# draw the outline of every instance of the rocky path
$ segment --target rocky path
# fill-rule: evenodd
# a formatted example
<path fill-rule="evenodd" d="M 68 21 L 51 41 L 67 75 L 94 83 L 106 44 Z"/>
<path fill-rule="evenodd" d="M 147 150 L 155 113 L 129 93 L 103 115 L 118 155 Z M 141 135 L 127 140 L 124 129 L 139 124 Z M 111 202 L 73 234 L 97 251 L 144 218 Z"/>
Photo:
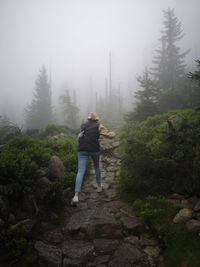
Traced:
<path fill-rule="evenodd" d="M 142 267 L 161 266 L 160 251 L 157 241 L 150 235 L 144 223 L 135 214 L 131 207 L 118 198 L 117 191 L 117 186 L 120 168 L 120 161 L 117 151 L 120 142 L 103 139 L 102 144 L 103 150 L 101 160 L 102 179 L 104 188 L 103 192 L 97 193 L 95 186 L 95 177 L 94 170 L 91 169 L 84 182 L 83 191 L 81 195 L 80 200 L 76 207 L 71 207 L 67 209 L 66 215 L 63 227 L 55 229 L 51 229 L 44 231 L 42 241 L 36 241 L 34 245 L 40 256 L 41 261 L 38 266 L 56 266 L 61 267 L 74 266 L 93 267 L 91 266 L 104 267 L 108 266 L 113 267 Z"/>

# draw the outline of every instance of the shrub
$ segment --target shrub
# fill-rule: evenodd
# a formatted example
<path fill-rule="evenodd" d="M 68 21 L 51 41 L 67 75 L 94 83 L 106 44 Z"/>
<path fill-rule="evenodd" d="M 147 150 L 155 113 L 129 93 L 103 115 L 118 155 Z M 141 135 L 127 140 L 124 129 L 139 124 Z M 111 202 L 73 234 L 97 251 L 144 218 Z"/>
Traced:
<path fill-rule="evenodd" d="M 138 200 L 134 202 L 134 207 L 136 211 L 149 225 L 154 231 L 154 235 L 156 233 L 160 240 L 163 244 L 163 252 L 165 264 L 166 267 L 180 267 L 184 266 L 191 267 L 198 267 L 200 262 L 199 245 L 199 237 L 195 234 L 188 232 L 183 224 L 174 224 L 173 219 L 179 208 L 174 206 L 168 201 L 163 197 L 154 197 L 150 196 L 142 200 Z"/>
<path fill-rule="evenodd" d="M 121 137 L 121 149 L 122 161 L 120 185 L 122 194 L 130 199 L 152 195 L 168 194 L 175 191 L 175 192 L 191 194 L 199 194 L 200 190 L 200 168 L 198 163 L 200 159 L 200 111 L 192 110 L 182 110 L 167 113 L 148 118 L 146 121 L 139 123 L 131 123 L 126 125 Z"/>
<path fill-rule="evenodd" d="M 9 195 L 11 199 L 17 199 L 31 193 L 34 188 L 35 174 L 36 170 L 40 167 L 46 166 L 50 158 L 50 154 L 48 150 L 43 147 L 41 142 L 30 137 L 26 136 L 20 136 L 13 139 L 6 144 L 0 151 L 0 194 L 7 196 Z"/>

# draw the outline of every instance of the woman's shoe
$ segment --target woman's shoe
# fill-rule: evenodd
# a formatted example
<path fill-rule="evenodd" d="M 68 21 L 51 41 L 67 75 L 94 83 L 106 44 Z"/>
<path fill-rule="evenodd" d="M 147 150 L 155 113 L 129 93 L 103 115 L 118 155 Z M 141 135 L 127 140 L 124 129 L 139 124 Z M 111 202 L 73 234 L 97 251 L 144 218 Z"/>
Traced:
<path fill-rule="evenodd" d="M 74 205 L 72 204 L 77 204 L 79 201 L 78 196 L 76 194 L 72 199 L 71 204 Z"/>
<path fill-rule="evenodd" d="M 97 185 L 97 192 L 100 193 L 101 193 L 103 189 L 102 185 Z"/>

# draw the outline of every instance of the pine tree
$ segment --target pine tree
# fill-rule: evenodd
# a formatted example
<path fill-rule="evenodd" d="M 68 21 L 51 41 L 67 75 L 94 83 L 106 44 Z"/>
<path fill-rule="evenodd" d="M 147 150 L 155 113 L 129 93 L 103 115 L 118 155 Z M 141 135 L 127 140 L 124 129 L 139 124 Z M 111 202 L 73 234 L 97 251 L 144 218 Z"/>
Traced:
<path fill-rule="evenodd" d="M 159 90 L 155 81 L 150 77 L 150 73 L 148 69 L 146 67 L 145 70 L 142 76 L 138 76 L 137 79 L 140 88 L 139 90 L 135 92 L 135 97 L 137 100 L 135 109 L 132 115 L 134 119 L 141 120 L 145 119 L 149 116 L 156 114 L 158 112 L 157 107 L 157 95 L 159 91 Z"/>
<path fill-rule="evenodd" d="M 53 121 L 53 113 L 51 101 L 51 90 L 50 85 L 48 82 L 48 78 L 46 69 L 44 65 L 43 64 L 40 70 L 39 69 L 39 74 L 36 80 L 35 84 L 35 88 L 33 94 L 34 97 L 31 104 L 27 107 L 25 111 L 26 119 L 26 127 L 29 129 L 38 129 L 45 126 Z"/>
<path fill-rule="evenodd" d="M 193 79 L 192 87 L 190 91 L 190 100 L 193 107 L 196 106 L 200 107 L 200 60 L 196 60 L 197 66 L 197 70 L 192 73 L 191 71 L 188 75 L 188 76 L 192 81 Z"/>
<path fill-rule="evenodd" d="M 162 35 L 160 39 L 161 44 L 161 48 L 156 50 L 156 55 L 153 62 L 156 66 L 152 69 L 155 76 L 158 80 L 161 88 L 164 90 L 177 88 L 179 81 L 185 74 L 185 67 L 184 60 L 185 56 L 189 53 L 189 50 L 183 53 L 180 52 L 180 48 L 175 44 L 182 39 L 184 35 L 181 27 L 181 23 L 175 15 L 174 9 L 167 8 L 169 9 L 163 11 L 164 15 L 164 19 L 163 23 L 165 28 L 161 32 Z"/>
<path fill-rule="evenodd" d="M 73 129 L 76 129 L 77 127 L 78 114 L 79 110 L 77 106 L 76 105 L 75 100 L 76 98 L 74 96 L 74 101 L 73 101 L 68 89 L 66 89 L 63 95 L 60 96 L 60 102 L 61 108 L 66 119 L 66 122 L 67 126 Z"/>

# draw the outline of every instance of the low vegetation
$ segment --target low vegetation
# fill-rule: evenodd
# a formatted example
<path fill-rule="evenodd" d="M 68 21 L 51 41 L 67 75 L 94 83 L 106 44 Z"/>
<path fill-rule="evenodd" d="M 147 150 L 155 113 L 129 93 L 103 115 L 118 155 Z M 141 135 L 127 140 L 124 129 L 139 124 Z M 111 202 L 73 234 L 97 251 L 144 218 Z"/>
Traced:
<path fill-rule="evenodd" d="M 67 129 L 53 125 L 49 125 L 48 127 L 40 131 L 33 133 L 34 137 L 22 134 L 18 134 L 4 142 L 0 149 L 0 226 L 1 230 L 0 237 L 0 259 L 0 266 L 17 266 L 18 261 L 24 266 L 35 266 L 34 255 L 33 251 L 30 246 L 33 226 L 36 227 L 40 222 L 51 219 L 52 212 L 58 213 L 62 206 L 68 204 L 72 196 L 76 169 L 76 141 L 72 133 Z M 56 180 L 52 180 L 48 177 L 49 167 L 49 163 L 52 156 L 59 156 L 65 167 L 65 174 L 63 179 Z"/>
<path fill-rule="evenodd" d="M 172 220 L 176 213 L 180 207 L 175 206 L 163 197 L 153 197 L 149 196 L 142 200 L 136 200 L 134 203 L 134 208 L 142 218 L 146 221 L 160 241 L 164 252 L 165 266 L 168 267 L 180 267 L 184 266 L 191 267 L 198 267 L 200 262 L 199 245 L 199 237 L 194 233 L 189 233 L 185 228 L 184 224 L 174 224 Z"/>
<path fill-rule="evenodd" d="M 173 219 L 179 208 L 173 205 L 166 199 L 171 193 L 177 193 L 188 196 L 199 196 L 200 188 L 200 169 L 199 165 L 200 157 L 200 109 L 189 109 L 187 110 L 179 110 L 150 117 L 146 121 L 128 123 L 124 129 L 121 138 L 121 148 L 122 162 L 120 182 L 120 191 L 122 196 L 134 204 L 134 208 L 139 216 L 143 217 L 159 240 L 163 248 L 164 259 L 166 267 L 180 267 L 184 266 L 191 267 L 195 267 L 199 266 L 200 259 L 199 252 L 199 236 L 195 233 L 188 232 L 184 224 L 177 224 L 173 223 Z"/>
<path fill-rule="evenodd" d="M 147 120 L 140 123 L 131 123 L 126 126 L 123 132 L 121 140 L 122 146 L 121 190 L 122 194 L 127 198 L 131 200 L 144 197 L 149 195 L 165 195 L 175 192 L 185 194 L 194 194 L 199 195 L 200 189 L 200 169 L 199 165 L 200 157 L 200 110 L 183 110 L 170 112 L 148 118 Z"/>

